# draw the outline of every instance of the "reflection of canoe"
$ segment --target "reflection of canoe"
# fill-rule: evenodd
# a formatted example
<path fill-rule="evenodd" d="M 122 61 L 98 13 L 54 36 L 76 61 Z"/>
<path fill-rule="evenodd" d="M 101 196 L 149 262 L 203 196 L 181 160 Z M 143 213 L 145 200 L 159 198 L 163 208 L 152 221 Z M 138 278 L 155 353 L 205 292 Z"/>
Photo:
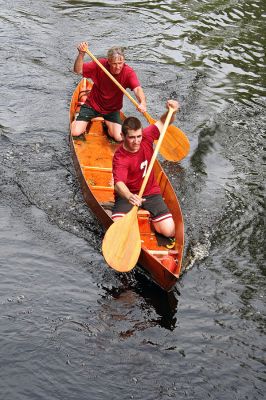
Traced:
<path fill-rule="evenodd" d="M 104 131 L 102 119 L 95 119 L 89 126 L 85 135 L 85 139 L 77 139 L 73 140 L 70 136 L 70 142 L 75 168 L 80 181 L 85 201 L 101 222 L 106 230 L 111 224 L 112 220 L 110 216 L 114 199 L 112 179 L 112 156 L 118 145 L 109 140 Z M 184 228 L 182 215 L 180 207 L 174 191 L 168 179 L 158 161 L 156 161 L 154 167 L 156 176 L 160 186 L 165 201 L 173 215 L 176 226 L 176 238 L 174 246 L 167 239 L 155 233 L 150 223 L 149 212 L 139 209 L 138 216 L 142 245 L 142 249 L 139 260 L 139 263 L 159 286 L 167 291 L 171 290 L 179 277 L 181 270 L 184 241 Z M 79 106 L 84 100 L 86 93 L 91 87 L 91 83 L 84 78 L 78 85 L 73 94 L 70 109 L 70 123 L 74 119 L 75 113 L 79 111 Z"/>

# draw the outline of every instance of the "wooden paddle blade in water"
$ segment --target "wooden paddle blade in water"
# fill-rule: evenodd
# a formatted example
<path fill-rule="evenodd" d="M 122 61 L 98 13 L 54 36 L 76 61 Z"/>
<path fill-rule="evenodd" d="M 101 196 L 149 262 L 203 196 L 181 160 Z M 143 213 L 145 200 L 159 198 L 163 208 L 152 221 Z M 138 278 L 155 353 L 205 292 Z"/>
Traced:
<path fill-rule="evenodd" d="M 164 138 L 160 147 L 160 152 L 163 157 L 169 161 L 180 161 L 187 156 L 190 150 L 190 143 L 186 135 L 180 129 L 173 125 L 169 125 L 166 131 Z M 157 121 L 154 119 L 146 112 L 144 115 L 149 124 L 153 124 Z"/>
<path fill-rule="evenodd" d="M 168 126 L 168 127 L 162 143 L 160 148 L 160 152 L 162 156 L 166 159 L 170 161 L 180 161 L 187 156 L 190 150 L 190 143 L 188 139 L 184 133 L 178 128 L 173 125 Z"/>
<path fill-rule="evenodd" d="M 104 257 L 109 266 L 120 272 L 127 272 L 133 269 L 137 262 L 141 251 L 141 242 L 139 229 L 137 215 L 138 208 L 134 206 L 131 211 L 122 218 L 112 224 L 107 231 L 103 239 L 102 250 Z"/>

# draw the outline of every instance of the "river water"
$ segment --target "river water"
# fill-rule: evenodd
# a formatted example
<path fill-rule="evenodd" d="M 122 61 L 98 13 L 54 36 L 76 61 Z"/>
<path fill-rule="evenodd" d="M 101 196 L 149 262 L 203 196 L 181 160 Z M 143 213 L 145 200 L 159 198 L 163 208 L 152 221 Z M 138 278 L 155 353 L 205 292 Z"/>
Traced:
<path fill-rule="evenodd" d="M 173 399 L 252 400 L 265 398 L 265 308 L 263 152 L 263 138 L 265 130 L 265 71 L 264 67 L 265 29 L 265 1 L 255 0 L 105 1 L 1 0 L 1 9 L 0 190 L 0 311 L 0 398 L 4 400 L 36 400 L 75 399 L 84 400 L 127 399 L 160 400 Z M 166 294 L 149 281 L 138 267 L 127 276 L 117 274 L 106 265 L 101 254 L 102 228 L 84 202 L 71 160 L 68 142 L 68 110 L 71 96 L 79 77 L 72 73 L 77 44 L 84 40 L 89 41 L 92 54 L 103 57 L 109 47 L 116 44 L 125 46 L 128 63 L 137 71 L 148 99 L 148 111 L 153 116 L 161 115 L 167 98 L 177 98 L 182 106 L 176 124 L 186 133 L 191 143 L 190 155 L 179 164 L 162 161 L 180 200 L 185 222 L 186 244 L 184 259 L 185 272 L 172 293 Z M 126 98 L 124 105 L 125 114 L 137 113 Z"/>

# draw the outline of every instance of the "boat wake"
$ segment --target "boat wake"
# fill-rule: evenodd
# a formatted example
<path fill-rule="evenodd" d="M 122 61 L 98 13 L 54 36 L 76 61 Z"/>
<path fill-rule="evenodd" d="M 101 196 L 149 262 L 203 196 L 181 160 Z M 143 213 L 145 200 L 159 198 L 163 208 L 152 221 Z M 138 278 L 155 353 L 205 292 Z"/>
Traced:
<path fill-rule="evenodd" d="M 193 243 L 190 244 L 187 250 L 187 253 L 184 260 L 183 266 L 182 273 L 191 269 L 197 261 L 201 261 L 209 256 L 209 252 L 211 245 L 210 239 L 209 238 L 210 234 L 206 233 L 205 233 L 201 242 Z"/>

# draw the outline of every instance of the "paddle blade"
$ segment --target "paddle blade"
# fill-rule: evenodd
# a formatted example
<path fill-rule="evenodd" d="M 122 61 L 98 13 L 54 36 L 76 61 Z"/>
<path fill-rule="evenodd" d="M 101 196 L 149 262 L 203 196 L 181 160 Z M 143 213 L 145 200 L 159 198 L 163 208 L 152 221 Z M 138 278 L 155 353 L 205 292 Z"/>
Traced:
<path fill-rule="evenodd" d="M 178 128 L 173 125 L 169 125 L 167 129 L 166 133 L 160 148 L 160 152 L 162 156 L 166 159 L 170 161 L 179 161 L 186 157 L 190 150 L 190 143 L 186 135 Z"/>
<path fill-rule="evenodd" d="M 190 150 L 190 143 L 186 135 L 180 129 L 173 125 L 169 125 L 166 131 L 164 138 L 160 147 L 160 153 L 163 157 L 169 161 L 180 161 L 187 156 Z M 148 113 L 144 113 L 144 115 L 147 120 L 149 124 L 153 124 L 157 121 L 151 117 Z"/>
<path fill-rule="evenodd" d="M 141 242 L 138 224 L 137 213 L 138 207 L 134 206 L 131 211 L 122 218 L 112 224 L 107 231 L 103 239 L 102 250 L 104 257 L 109 266 L 120 272 L 127 272 L 133 269 L 137 262 L 141 251 Z"/>

